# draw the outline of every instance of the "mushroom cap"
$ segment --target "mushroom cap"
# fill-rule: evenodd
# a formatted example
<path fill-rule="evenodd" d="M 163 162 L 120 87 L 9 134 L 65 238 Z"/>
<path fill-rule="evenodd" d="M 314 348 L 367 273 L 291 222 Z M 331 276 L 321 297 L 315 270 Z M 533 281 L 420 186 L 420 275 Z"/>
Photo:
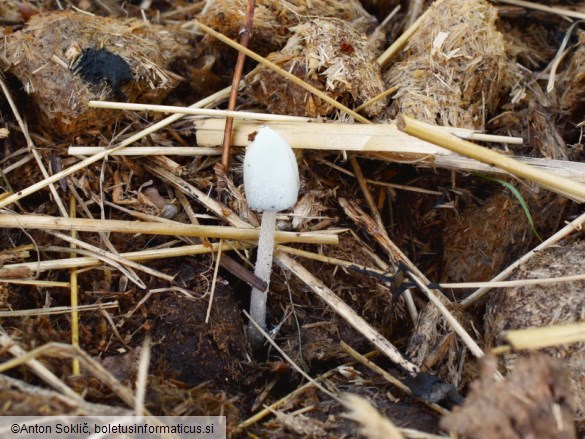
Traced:
<path fill-rule="evenodd" d="M 294 206 L 297 200 L 300 187 L 300 182 L 297 161 L 290 145 L 277 133 L 269 127 L 263 126 L 258 132 L 254 141 L 247 147 L 244 162 L 244 181 L 246 197 L 250 208 L 259 211 L 279 211 L 288 209 Z"/>

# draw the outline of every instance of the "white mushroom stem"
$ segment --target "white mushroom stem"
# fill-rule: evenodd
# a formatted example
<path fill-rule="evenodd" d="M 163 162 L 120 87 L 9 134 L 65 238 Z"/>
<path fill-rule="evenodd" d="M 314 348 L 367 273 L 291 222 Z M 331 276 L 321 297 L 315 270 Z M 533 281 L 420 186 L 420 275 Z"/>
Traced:
<path fill-rule="evenodd" d="M 266 290 L 262 291 L 256 288 L 251 289 L 250 316 L 262 329 L 266 330 L 266 305 L 272 268 L 274 245 L 274 236 L 276 224 L 276 211 L 263 211 L 256 263 L 255 268 L 255 275 L 266 283 Z M 262 334 L 256 329 L 252 323 L 249 323 L 248 329 L 248 333 L 251 344 L 256 349 L 262 347 L 263 338 Z"/>

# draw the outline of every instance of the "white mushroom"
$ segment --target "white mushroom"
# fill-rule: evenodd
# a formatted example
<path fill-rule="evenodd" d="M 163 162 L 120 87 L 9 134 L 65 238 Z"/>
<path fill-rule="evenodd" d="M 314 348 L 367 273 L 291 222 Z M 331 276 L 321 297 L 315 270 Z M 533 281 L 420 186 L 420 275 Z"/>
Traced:
<path fill-rule="evenodd" d="M 250 316 L 261 328 L 266 329 L 266 308 L 268 289 L 271 274 L 277 211 L 285 210 L 293 207 L 297 200 L 300 184 L 297 161 L 289 144 L 278 134 L 269 127 L 262 127 L 258 132 L 254 141 L 247 147 L 244 162 L 244 179 L 245 191 L 248 203 L 251 209 L 263 212 L 262 217 L 257 257 L 255 268 L 255 275 L 264 281 L 267 286 L 266 291 L 261 291 L 256 288 L 252 288 L 250 310 Z M 256 350 L 262 346 L 263 337 L 255 327 L 250 323 L 248 329 L 251 344 Z"/>

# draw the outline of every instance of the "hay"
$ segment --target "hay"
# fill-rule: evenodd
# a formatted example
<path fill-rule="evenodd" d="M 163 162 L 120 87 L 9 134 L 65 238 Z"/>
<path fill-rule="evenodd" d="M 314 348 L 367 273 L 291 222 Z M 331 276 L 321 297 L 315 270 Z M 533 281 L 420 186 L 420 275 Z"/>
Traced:
<path fill-rule="evenodd" d="M 291 72 L 345 105 L 359 105 L 371 99 L 385 90 L 378 65 L 374 62 L 375 56 L 370 47 L 366 36 L 354 30 L 349 24 L 339 20 L 329 19 L 316 19 L 293 28 L 294 33 L 282 51 L 270 54 L 267 59 L 284 69 Z M 250 80 L 252 98 L 267 106 L 272 113 L 314 117 L 331 114 L 334 110 L 333 106 L 296 85 L 291 84 L 276 73 L 263 67 Z M 385 107 L 385 101 L 381 100 L 366 107 L 364 112 L 371 116 L 378 115 Z"/>
<path fill-rule="evenodd" d="M 443 0 L 435 3 L 420 25 L 419 29 L 411 38 L 403 53 L 403 60 L 391 67 L 385 75 L 388 86 L 398 86 L 399 90 L 394 99 L 392 110 L 433 124 L 480 129 L 484 129 L 487 118 L 494 112 L 501 98 L 513 84 L 515 70 L 508 61 L 505 42 L 502 35 L 495 27 L 497 15 L 496 9 L 484 0 Z"/>

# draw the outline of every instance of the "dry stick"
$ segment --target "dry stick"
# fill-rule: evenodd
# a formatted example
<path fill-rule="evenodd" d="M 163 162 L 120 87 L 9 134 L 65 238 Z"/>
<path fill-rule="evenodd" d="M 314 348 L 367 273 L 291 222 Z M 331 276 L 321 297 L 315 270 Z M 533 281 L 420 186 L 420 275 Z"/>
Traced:
<path fill-rule="evenodd" d="M 558 242 L 569 235 L 576 230 L 580 232 L 584 223 L 585 225 L 585 214 L 583 214 L 567 225 L 529 252 L 505 269 L 492 279 L 492 281 L 499 281 L 508 277 L 512 272 L 515 269 L 527 261 L 543 249 Z M 485 287 L 479 289 L 465 299 L 461 301 L 461 305 L 466 309 L 475 303 L 485 295 L 493 287 Z"/>
<path fill-rule="evenodd" d="M 77 401 L 82 401 L 82 398 L 41 363 L 33 357 L 31 357 L 19 362 L 18 364 L 25 364 L 40 378 L 49 385 L 65 395 Z M 17 360 L 21 359 L 28 353 L 12 339 L 2 326 L 0 326 L 0 345 L 14 356 L 16 361 Z M 14 360 L 8 360 L 8 361 L 0 364 L 0 368 L 7 363 Z"/>
<path fill-rule="evenodd" d="M 58 173 L 51 176 L 1 200 L 0 201 L 0 209 L 5 207 L 39 190 L 60 180 L 65 177 L 94 163 L 121 149 L 150 134 L 184 117 L 184 115 L 178 114 L 174 114 L 131 136 L 116 146 L 112 148 L 81 161 Z M 226 90 L 224 89 L 192 105 L 191 107 L 203 107 L 214 102 L 226 94 Z"/>
<path fill-rule="evenodd" d="M 73 230 L 91 232 L 107 231 L 120 233 L 177 236 L 208 237 L 238 240 L 258 240 L 259 230 L 251 228 L 241 228 L 221 226 L 200 226 L 184 224 L 152 223 L 118 220 L 104 220 L 77 218 L 63 218 L 38 215 L 22 215 L 0 214 L 0 228 L 42 229 Z M 279 232 L 275 232 L 275 241 L 297 242 L 319 244 L 338 244 L 338 239 L 337 235 L 321 233 L 303 232 Z"/>
<path fill-rule="evenodd" d="M 302 122 L 317 121 L 316 118 L 293 116 L 230 110 L 206 109 L 176 106 L 134 103 L 124 103 L 112 101 L 97 101 L 93 100 L 88 103 L 89 107 L 121 110 L 142 111 L 148 111 L 166 113 L 202 116 L 253 120 L 266 121 L 281 121 Z"/>
<path fill-rule="evenodd" d="M 277 251 L 275 255 L 278 264 L 289 270 L 303 282 L 338 314 L 342 317 L 393 362 L 400 366 L 408 373 L 412 376 L 416 376 L 419 372 L 419 368 L 402 356 L 398 349 L 381 334 L 369 324 L 311 273 L 300 264 L 287 255 Z"/>
<path fill-rule="evenodd" d="M 21 117 L 9 91 L 4 82 L 1 75 L 0 78 L 0 86 L 4 93 L 7 100 L 27 142 L 28 150 L 31 151 L 37 163 L 42 174 L 45 179 L 49 177 L 49 175 L 45 167 L 33 141 L 23 120 Z M 53 184 L 49 184 L 49 188 L 56 204 L 59 209 L 61 215 L 65 217 L 69 215 L 56 189 Z"/>
<path fill-rule="evenodd" d="M 29 279 L 0 279 L 0 283 L 5 283 L 17 285 L 22 285 L 37 286 L 47 288 L 65 288 L 70 289 L 72 283 L 68 282 L 48 281 Z"/>
<path fill-rule="evenodd" d="M 234 110 L 236 107 L 238 90 L 246 57 L 244 53 L 240 51 L 238 54 L 232 80 L 231 90 L 228 103 L 228 110 Z M 241 37 L 240 42 L 241 46 L 247 48 L 250 40 L 252 31 L 255 6 L 255 0 L 248 0 L 246 8 L 244 25 L 241 31 Z M 221 163 L 225 172 L 229 172 L 230 156 L 230 152 L 233 123 L 233 118 L 228 116 L 225 124 L 224 137 L 222 145 L 222 156 Z"/>
<path fill-rule="evenodd" d="M 548 172 L 540 170 L 499 153 L 489 149 L 458 138 L 434 126 L 400 114 L 397 119 L 398 128 L 407 133 L 426 141 L 431 142 L 460 154 L 502 169 L 510 173 L 534 182 L 550 190 L 581 202 L 585 202 L 585 184 L 554 175 Z"/>
<path fill-rule="evenodd" d="M 497 2 L 509 4 L 526 8 L 550 13 L 566 17 L 574 18 L 583 20 L 585 18 L 585 14 L 575 11 L 569 10 L 564 8 L 556 7 L 552 7 L 544 5 L 526 1 L 520 0 L 496 0 Z"/>
<path fill-rule="evenodd" d="M 387 381 L 408 395 L 413 396 L 411 389 L 389 373 L 363 355 L 354 350 L 353 348 L 342 340 L 340 343 L 341 347 L 355 360 L 361 364 L 367 367 L 374 372 L 381 376 Z M 443 416 L 447 415 L 449 411 L 435 403 L 429 402 L 423 398 L 415 397 L 415 398 L 423 403 L 436 412 Z"/>
<path fill-rule="evenodd" d="M 312 93 L 329 104 L 354 118 L 358 122 L 370 124 L 370 121 L 337 101 L 315 87 L 307 83 L 291 73 L 281 68 L 272 62 L 257 54 L 209 27 L 193 19 L 193 23 L 207 33 L 235 49 L 243 53 L 249 57 L 257 61 L 266 67 L 274 71 L 288 79 L 297 85 Z"/>

